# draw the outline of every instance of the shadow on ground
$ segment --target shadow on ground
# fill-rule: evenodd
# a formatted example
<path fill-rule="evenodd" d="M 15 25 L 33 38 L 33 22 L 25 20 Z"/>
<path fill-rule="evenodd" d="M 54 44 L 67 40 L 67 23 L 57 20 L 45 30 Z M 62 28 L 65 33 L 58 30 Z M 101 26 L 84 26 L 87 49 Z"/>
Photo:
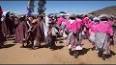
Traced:
<path fill-rule="evenodd" d="M 76 59 L 79 55 L 83 55 L 88 53 L 87 52 L 91 49 L 90 48 L 86 49 L 88 48 L 83 48 L 83 50 L 74 50 L 73 52 L 70 48 L 69 53 L 70 55 L 75 57 Z"/>
<path fill-rule="evenodd" d="M 52 49 L 53 51 L 56 50 L 61 49 L 65 46 L 54 46 L 49 49 Z"/>
<path fill-rule="evenodd" d="M 9 48 L 14 46 L 16 44 L 7 44 L 1 47 L 0 48 L 0 49 L 5 48 Z"/>

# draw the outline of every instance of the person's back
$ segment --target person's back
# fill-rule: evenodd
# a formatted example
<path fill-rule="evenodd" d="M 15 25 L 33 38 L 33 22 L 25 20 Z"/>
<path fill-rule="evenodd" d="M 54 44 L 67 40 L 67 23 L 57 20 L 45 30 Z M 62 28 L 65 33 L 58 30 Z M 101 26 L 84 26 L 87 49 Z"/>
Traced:
<path fill-rule="evenodd" d="M 113 35 L 113 31 L 111 26 L 108 21 L 101 21 L 98 25 L 96 31 L 98 32 L 102 32 L 112 36 Z"/>
<path fill-rule="evenodd" d="M 113 34 L 113 32 L 111 24 L 108 17 L 109 16 L 103 15 L 98 16 L 100 17 L 100 22 L 97 26 L 96 28 L 95 39 L 95 44 L 98 51 L 98 55 L 101 55 L 102 54 L 101 58 L 102 57 L 105 59 L 107 55 L 110 55 L 110 47 L 109 49 L 110 43 L 109 44 L 110 40 L 110 39 Z"/>
<path fill-rule="evenodd" d="M 76 29 L 76 20 L 69 20 L 68 25 L 67 23 L 66 27 L 70 32 L 77 32 L 75 31 Z"/>
<path fill-rule="evenodd" d="M 96 32 L 96 28 L 99 23 L 91 22 L 89 26 L 89 32 Z"/>
<path fill-rule="evenodd" d="M 76 18 L 77 23 L 78 21 L 79 26 L 82 26 L 83 22 L 80 18 Z"/>

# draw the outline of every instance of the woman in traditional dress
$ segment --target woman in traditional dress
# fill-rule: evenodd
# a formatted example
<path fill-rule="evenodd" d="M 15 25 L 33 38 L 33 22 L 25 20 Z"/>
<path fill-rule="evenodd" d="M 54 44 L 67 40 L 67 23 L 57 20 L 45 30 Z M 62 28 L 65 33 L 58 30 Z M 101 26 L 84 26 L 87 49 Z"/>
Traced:
<path fill-rule="evenodd" d="M 101 56 L 102 54 L 103 59 L 105 59 L 107 55 L 108 57 L 110 54 L 110 47 L 109 49 L 110 43 L 110 39 L 113 35 L 113 32 L 111 24 L 109 24 L 108 17 L 107 15 L 102 15 L 100 16 L 99 16 L 101 21 L 100 22 L 97 26 L 96 28 L 95 39 L 95 43 L 98 50 L 98 55 Z"/>
<path fill-rule="evenodd" d="M 95 36 L 96 30 L 96 26 L 99 24 L 100 20 L 98 17 L 94 17 L 93 20 L 89 25 L 89 35 L 90 33 L 89 39 L 93 46 L 93 49 L 95 49 Z"/>
<path fill-rule="evenodd" d="M 81 43 L 83 39 L 82 33 L 83 29 L 83 25 L 82 16 L 81 15 L 77 15 L 76 18 L 77 23 L 78 22 L 79 25 L 80 23 L 79 27 L 80 25 L 79 29 L 80 27 L 79 34 L 79 43 Z"/>
<path fill-rule="evenodd" d="M 12 23 L 10 19 L 10 12 L 7 12 L 5 17 L 5 21 L 4 19 L 7 29 L 7 33 L 6 37 L 10 37 L 11 33 L 11 30 L 9 29 L 12 29 L 10 26 Z"/>
<path fill-rule="evenodd" d="M 43 24 L 44 24 L 43 16 L 38 16 L 38 18 L 33 20 L 32 23 L 31 35 L 32 39 L 32 48 L 35 49 L 37 49 L 34 47 L 38 46 L 41 46 L 41 43 L 44 42 L 45 37 L 44 36 L 44 28 Z"/>
<path fill-rule="evenodd" d="M 85 15 L 82 20 L 83 20 L 84 27 L 83 30 L 85 38 L 87 38 L 88 40 L 89 34 L 89 25 L 91 21 L 91 19 L 86 15 Z"/>
<path fill-rule="evenodd" d="M 66 25 L 67 30 L 69 31 L 68 38 L 69 49 L 74 50 L 82 50 L 81 43 L 79 41 L 79 32 L 80 34 L 81 25 L 79 21 L 80 20 L 76 20 L 75 16 L 71 16 L 68 23 Z"/>
<path fill-rule="evenodd" d="M 5 39 L 4 35 L 2 31 L 2 22 L 0 20 L 0 46 L 1 48 L 4 44 Z"/>
<path fill-rule="evenodd" d="M 65 17 L 64 19 L 63 15 L 60 14 L 60 16 L 58 16 L 57 21 L 56 23 L 58 28 L 59 34 L 61 36 L 63 36 L 63 33 L 62 26 L 63 28 L 62 24 L 65 20 Z"/>
<path fill-rule="evenodd" d="M 22 17 L 18 20 L 18 18 L 16 18 L 16 21 L 18 21 L 16 28 L 16 33 L 15 31 L 16 36 L 15 41 L 17 43 L 22 43 L 25 38 L 25 32 L 26 30 L 25 29 L 26 27 L 24 23 L 25 23 L 25 19 L 26 18 Z"/>

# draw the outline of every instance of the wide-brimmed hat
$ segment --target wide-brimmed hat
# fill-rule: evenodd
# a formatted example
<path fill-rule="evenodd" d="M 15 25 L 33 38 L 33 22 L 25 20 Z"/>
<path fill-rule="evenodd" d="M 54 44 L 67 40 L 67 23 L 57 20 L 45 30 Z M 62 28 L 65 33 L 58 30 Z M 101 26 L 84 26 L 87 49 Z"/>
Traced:
<path fill-rule="evenodd" d="M 67 13 L 63 15 L 67 16 L 71 16 L 70 15 L 69 13 Z"/>
<path fill-rule="evenodd" d="M 98 17 L 101 19 L 105 19 L 110 17 L 106 14 L 102 14 Z"/>
<path fill-rule="evenodd" d="M 70 17 L 76 17 L 76 14 L 70 14 L 69 18 Z"/>
<path fill-rule="evenodd" d="M 98 20 L 99 22 L 100 18 L 99 17 L 95 17 L 94 16 L 93 21 Z"/>

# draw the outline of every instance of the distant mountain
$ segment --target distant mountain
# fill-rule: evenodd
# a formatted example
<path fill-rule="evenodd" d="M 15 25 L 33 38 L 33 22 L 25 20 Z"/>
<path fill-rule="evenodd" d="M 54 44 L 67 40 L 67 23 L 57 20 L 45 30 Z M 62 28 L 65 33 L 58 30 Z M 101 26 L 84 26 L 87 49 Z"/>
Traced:
<path fill-rule="evenodd" d="M 91 12 L 88 14 L 91 14 L 95 16 L 99 16 L 101 14 L 105 14 L 112 15 L 116 16 L 116 6 L 110 6 L 108 7 L 102 8 L 102 9 Z"/>

